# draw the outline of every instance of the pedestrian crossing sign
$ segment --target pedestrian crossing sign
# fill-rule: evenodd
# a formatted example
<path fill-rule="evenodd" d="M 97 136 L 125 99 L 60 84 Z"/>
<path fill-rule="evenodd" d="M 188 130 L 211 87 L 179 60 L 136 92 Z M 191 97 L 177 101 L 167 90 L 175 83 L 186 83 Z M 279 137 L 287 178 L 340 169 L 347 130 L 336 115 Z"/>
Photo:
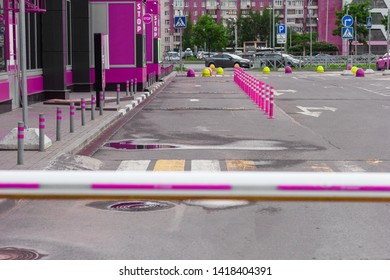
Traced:
<path fill-rule="evenodd" d="M 342 38 L 345 39 L 352 39 L 353 37 L 353 27 L 342 27 Z"/>
<path fill-rule="evenodd" d="M 185 28 L 186 28 L 186 17 L 184 16 L 175 16 L 174 19 L 174 26 L 176 29 Z"/>

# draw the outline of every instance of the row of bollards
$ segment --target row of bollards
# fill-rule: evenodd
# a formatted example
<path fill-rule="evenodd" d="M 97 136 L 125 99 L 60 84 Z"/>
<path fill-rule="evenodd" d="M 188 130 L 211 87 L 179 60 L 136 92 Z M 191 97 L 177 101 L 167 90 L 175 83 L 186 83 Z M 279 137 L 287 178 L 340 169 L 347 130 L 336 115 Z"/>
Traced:
<path fill-rule="evenodd" d="M 155 72 L 152 72 L 148 74 L 148 87 L 149 87 L 156 82 L 156 77 L 157 77 Z"/>
<path fill-rule="evenodd" d="M 18 122 L 17 136 L 18 140 L 17 147 L 17 164 L 21 166 L 24 162 L 23 158 L 24 154 L 24 133 L 25 129 L 24 126 L 24 122 Z M 45 147 L 45 118 L 44 114 L 39 114 L 39 151 L 44 151 Z M 62 112 L 63 112 L 61 107 L 57 107 L 56 112 L 56 141 L 61 141 L 62 135 L 61 136 L 62 122 Z M 73 133 L 75 129 L 74 119 L 75 117 L 75 111 L 76 107 L 74 102 L 70 102 L 69 111 L 70 125 L 69 129 L 70 133 Z M 80 101 L 81 117 L 81 125 L 85 127 L 86 121 L 86 101 L 82 97 Z M 95 120 L 96 100 L 94 95 L 91 95 L 91 120 Z M 103 92 L 100 92 L 99 98 L 102 106 L 100 106 L 100 115 L 104 114 L 103 113 L 104 101 L 104 96 Z"/>
<path fill-rule="evenodd" d="M 261 110 L 263 110 L 265 115 L 268 115 L 268 119 L 274 119 L 274 87 L 269 85 L 245 72 L 242 68 L 234 68 L 234 79 L 235 83 L 239 85 L 240 87 L 252 100 Z"/>

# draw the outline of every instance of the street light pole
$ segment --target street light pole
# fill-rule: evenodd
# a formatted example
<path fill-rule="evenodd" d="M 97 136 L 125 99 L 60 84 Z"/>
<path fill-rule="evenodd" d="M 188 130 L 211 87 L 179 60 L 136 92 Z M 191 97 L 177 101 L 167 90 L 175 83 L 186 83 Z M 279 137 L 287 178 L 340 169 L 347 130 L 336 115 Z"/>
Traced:
<path fill-rule="evenodd" d="M 237 20 L 235 17 L 234 22 L 234 28 L 235 44 L 235 53 L 237 50 L 238 45 L 237 40 Z"/>
<path fill-rule="evenodd" d="M 24 127 L 28 129 L 28 105 L 27 94 L 26 63 L 26 41 L 25 18 L 25 0 L 19 0 L 19 25 L 18 23 L 19 31 L 19 72 L 21 75 L 20 83 L 22 99 L 23 113 L 23 117 Z"/>
<path fill-rule="evenodd" d="M 310 66 L 312 63 L 312 19 L 311 10 L 309 8 L 312 4 L 312 0 L 309 0 L 308 5 L 309 23 L 310 25 Z"/>

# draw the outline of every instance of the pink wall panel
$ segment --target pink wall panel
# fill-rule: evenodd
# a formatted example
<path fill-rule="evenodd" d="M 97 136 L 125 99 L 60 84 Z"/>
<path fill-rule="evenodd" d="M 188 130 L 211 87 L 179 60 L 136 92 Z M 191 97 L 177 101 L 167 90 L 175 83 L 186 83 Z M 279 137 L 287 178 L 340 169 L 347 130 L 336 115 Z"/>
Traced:
<path fill-rule="evenodd" d="M 2 101 L 10 99 L 9 94 L 9 85 L 8 80 L 4 80 L 6 81 L 1 81 L 0 84 L 0 101 Z"/>
<path fill-rule="evenodd" d="M 67 87 L 68 85 L 72 85 L 73 83 L 73 75 L 72 71 L 67 71 L 66 74 L 66 83 Z"/>
<path fill-rule="evenodd" d="M 28 77 L 27 80 L 27 92 L 29 95 L 32 94 L 36 93 L 43 92 L 43 76 L 36 76 L 34 77 Z"/>
<path fill-rule="evenodd" d="M 109 6 L 109 29 L 110 61 L 110 65 L 131 65 L 135 64 L 135 58 L 134 54 L 135 44 L 134 6 L 133 4 L 111 3 Z"/>

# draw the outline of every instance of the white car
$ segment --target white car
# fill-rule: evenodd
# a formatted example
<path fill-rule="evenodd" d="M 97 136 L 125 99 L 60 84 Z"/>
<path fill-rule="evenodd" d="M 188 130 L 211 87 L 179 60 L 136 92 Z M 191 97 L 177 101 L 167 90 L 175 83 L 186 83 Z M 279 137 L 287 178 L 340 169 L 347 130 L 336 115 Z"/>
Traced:
<path fill-rule="evenodd" d="M 178 52 L 172 51 L 171 52 L 167 52 L 167 54 L 165 58 L 166 61 L 170 61 L 175 62 L 180 61 L 180 57 Z"/>

